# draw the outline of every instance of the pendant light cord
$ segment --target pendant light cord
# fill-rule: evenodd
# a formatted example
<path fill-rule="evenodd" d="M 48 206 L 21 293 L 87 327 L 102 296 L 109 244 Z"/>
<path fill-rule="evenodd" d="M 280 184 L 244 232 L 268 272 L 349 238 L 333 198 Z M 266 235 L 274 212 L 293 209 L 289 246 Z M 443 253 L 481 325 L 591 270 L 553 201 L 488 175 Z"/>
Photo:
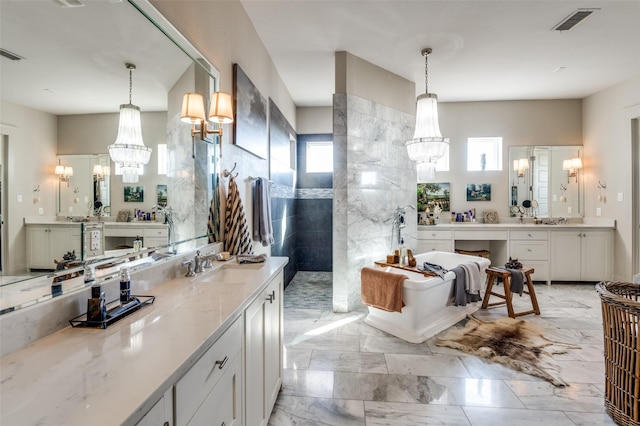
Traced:
<path fill-rule="evenodd" d="M 129 71 L 129 104 L 132 104 L 132 71 L 137 68 L 136 67 L 135 65 L 130 63 L 126 63 L 125 65 Z"/>
<path fill-rule="evenodd" d="M 425 93 L 427 94 L 429 93 L 428 88 L 428 55 L 432 52 L 432 48 L 426 48 L 422 50 L 422 54 L 425 58 Z"/>

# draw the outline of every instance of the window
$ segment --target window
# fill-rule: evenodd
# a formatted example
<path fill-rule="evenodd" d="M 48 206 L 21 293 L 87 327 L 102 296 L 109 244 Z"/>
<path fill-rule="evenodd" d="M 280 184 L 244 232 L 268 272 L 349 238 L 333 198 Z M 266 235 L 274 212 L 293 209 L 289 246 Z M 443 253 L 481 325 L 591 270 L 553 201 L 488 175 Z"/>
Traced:
<path fill-rule="evenodd" d="M 329 141 L 319 141 L 317 142 L 306 142 L 306 173 L 333 173 L 333 142 Z"/>
<path fill-rule="evenodd" d="M 157 147 L 158 175 L 167 175 L 167 144 L 158 144 Z"/>
<path fill-rule="evenodd" d="M 481 137 L 479 138 L 468 138 L 467 155 L 467 171 L 502 171 L 502 137 Z"/>

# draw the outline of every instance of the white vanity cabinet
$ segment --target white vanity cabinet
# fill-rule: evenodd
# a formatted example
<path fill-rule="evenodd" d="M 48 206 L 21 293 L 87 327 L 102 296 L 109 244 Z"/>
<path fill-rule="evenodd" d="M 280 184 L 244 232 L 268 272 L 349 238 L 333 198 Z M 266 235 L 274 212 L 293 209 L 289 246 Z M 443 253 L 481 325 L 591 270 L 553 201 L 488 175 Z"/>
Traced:
<path fill-rule="evenodd" d="M 242 359 L 241 355 L 242 335 L 242 321 L 239 317 L 201 357 L 174 386 L 175 420 L 175 426 L 190 425 L 201 425 L 208 424 L 213 425 L 238 426 L 242 424 Z"/>
<path fill-rule="evenodd" d="M 535 271 L 532 277 L 532 280 L 549 282 L 549 232 L 546 230 L 519 230 L 517 231 L 510 231 L 509 236 L 509 256 L 519 261 L 526 267 L 532 267 Z"/>
<path fill-rule="evenodd" d="M 244 319 L 245 327 L 245 424 L 253 426 L 263 426 L 267 424 L 282 383 L 282 357 L 283 337 L 282 312 L 283 273 L 280 272 L 248 307 L 245 311 Z"/>
<path fill-rule="evenodd" d="M 452 231 L 446 230 L 418 230 L 417 249 L 415 254 L 428 252 L 431 251 L 438 251 L 453 252 Z"/>
<path fill-rule="evenodd" d="M 162 246 L 168 244 L 169 232 L 167 227 L 165 226 L 161 228 L 153 227 L 155 228 L 145 228 L 142 235 L 143 239 L 143 243 L 145 247 L 155 247 Z"/>
<path fill-rule="evenodd" d="M 613 231 L 607 230 L 593 230 L 577 229 L 570 231 L 559 230 L 552 232 L 550 237 L 552 258 L 550 274 L 552 280 L 579 281 L 599 281 L 610 280 L 612 276 L 613 254 Z"/>
<path fill-rule="evenodd" d="M 169 426 L 173 425 L 173 389 L 171 388 L 166 391 L 162 398 L 154 404 L 154 405 L 136 425 L 137 426 Z"/>
<path fill-rule="evenodd" d="M 73 225 L 57 224 L 29 224 L 26 226 L 27 238 L 27 269 L 43 269 L 52 270 L 56 268 L 55 259 L 62 259 L 67 252 L 75 251 L 76 257 L 79 260 L 81 256 L 81 228 L 80 224 Z"/>

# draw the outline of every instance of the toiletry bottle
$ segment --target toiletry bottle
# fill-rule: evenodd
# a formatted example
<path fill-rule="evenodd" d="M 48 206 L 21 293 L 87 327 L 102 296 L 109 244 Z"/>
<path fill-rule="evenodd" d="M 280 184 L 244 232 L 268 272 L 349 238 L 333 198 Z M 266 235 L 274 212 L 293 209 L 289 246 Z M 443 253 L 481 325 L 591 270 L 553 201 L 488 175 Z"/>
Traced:
<path fill-rule="evenodd" d="M 131 297 L 130 290 L 130 271 L 128 267 L 122 267 L 120 271 L 120 303 L 125 304 L 129 301 Z"/>
<path fill-rule="evenodd" d="M 84 269 L 84 280 L 85 284 L 89 284 L 94 282 L 96 278 L 96 273 L 95 266 L 90 265 L 86 265 Z"/>
<path fill-rule="evenodd" d="M 133 243 L 133 251 L 136 252 L 140 251 L 142 247 L 142 240 L 138 237 L 140 236 L 136 236 L 136 238 Z"/>
<path fill-rule="evenodd" d="M 102 321 L 106 320 L 107 313 L 106 310 L 106 303 L 105 294 L 102 290 L 101 285 L 95 285 L 91 287 L 91 297 L 88 301 L 87 306 L 87 321 Z"/>
<path fill-rule="evenodd" d="M 404 243 L 404 239 L 402 237 L 400 242 L 399 249 L 399 262 L 400 266 L 404 266 L 408 265 L 407 252 L 407 250 Z"/>

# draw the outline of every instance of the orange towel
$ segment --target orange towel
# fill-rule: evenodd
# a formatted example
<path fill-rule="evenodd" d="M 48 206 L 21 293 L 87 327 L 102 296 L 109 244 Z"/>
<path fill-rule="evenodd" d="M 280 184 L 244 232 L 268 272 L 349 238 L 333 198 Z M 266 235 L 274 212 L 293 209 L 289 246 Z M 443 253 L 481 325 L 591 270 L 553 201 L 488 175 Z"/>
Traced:
<path fill-rule="evenodd" d="M 366 267 L 361 268 L 361 299 L 364 304 L 378 308 L 390 312 L 401 312 L 402 307 L 405 306 L 402 299 L 403 282 L 408 278 L 406 275 L 387 272 L 381 269 Z"/>

